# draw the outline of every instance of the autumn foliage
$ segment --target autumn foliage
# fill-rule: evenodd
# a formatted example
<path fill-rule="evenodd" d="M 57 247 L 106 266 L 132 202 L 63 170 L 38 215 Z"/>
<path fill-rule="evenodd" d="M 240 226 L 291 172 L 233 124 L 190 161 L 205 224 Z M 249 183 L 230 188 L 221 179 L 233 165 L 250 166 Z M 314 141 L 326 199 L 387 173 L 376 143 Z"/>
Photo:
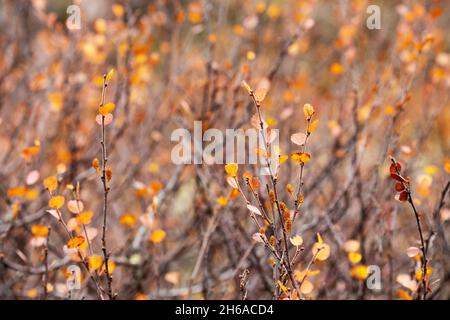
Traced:
<path fill-rule="evenodd" d="M 99 5 L 81 4 L 81 28 L 70 31 L 66 25 L 66 4 L 61 1 L 7 1 L 0 2 L 0 113 L 0 299 L 275 299 L 286 300 L 335 299 L 448 299 L 450 295 L 450 105 L 450 4 L 445 1 L 379 1 L 382 29 L 370 30 L 366 25 L 368 0 L 331 1 L 325 0 L 293 1 L 98 1 Z M 194 129 L 194 121 L 201 121 L 202 133 L 209 129 L 256 130 L 263 142 L 253 151 L 258 155 L 258 164 L 241 163 L 237 160 L 214 163 L 202 154 L 202 164 L 174 164 L 171 134 L 176 128 Z"/>

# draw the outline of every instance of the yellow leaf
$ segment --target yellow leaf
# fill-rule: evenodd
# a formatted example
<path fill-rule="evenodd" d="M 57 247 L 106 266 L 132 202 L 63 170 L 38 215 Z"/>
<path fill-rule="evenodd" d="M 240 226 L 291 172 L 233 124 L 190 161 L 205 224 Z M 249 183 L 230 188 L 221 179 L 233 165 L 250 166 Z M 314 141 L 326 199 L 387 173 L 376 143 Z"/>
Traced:
<path fill-rule="evenodd" d="M 44 187 L 50 191 L 51 192 L 57 189 L 58 185 L 58 181 L 57 181 L 56 177 L 52 176 L 50 176 L 45 179 L 44 179 L 43 183 Z"/>
<path fill-rule="evenodd" d="M 246 56 L 249 61 L 251 61 L 255 59 L 256 57 L 256 55 L 254 51 L 247 51 Z"/>
<path fill-rule="evenodd" d="M 291 155 L 291 159 L 299 164 L 305 164 L 310 161 L 311 156 L 309 155 L 311 154 L 298 152 Z"/>
<path fill-rule="evenodd" d="M 283 284 L 279 279 L 277 282 L 279 286 L 279 287 L 285 295 L 289 295 L 289 292 L 287 288 Z"/>
<path fill-rule="evenodd" d="M 114 271 L 116 267 L 116 263 L 114 261 L 108 260 L 108 270 L 109 274 L 112 274 Z M 102 266 L 102 270 L 101 270 L 103 273 L 107 271 L 106 270 L 104 263 Z"/>
<path fill-rule="evenodd" d="M 22 197 L 26 195 L 27 189 L 24 187 L 20 187 L 22 186 L 18 187 L 9 188 L 7 192 L 7 196 L 10 198 L 17 197 Z"/>
<path fill-rule="evenodd" d="M 423 170 L 424 170 L 425 173 L 431 176 L 434 176 L 439 170 L 439 168 L 437 166 L 433 165 L 428 165 L 426 166 L 425 166 Z"/>
<path fill-rule="evenodd" d="M 42 225 L 33 225 L 31 229 L 31 232 L 34 237 L 47 237 L 48 235 L 48 229 L 46 226 Z"/>
<path fill-rule="evenodd" d="M 344 67 L 339 63 L 333 63 L 330 67 L 330 72 L 335 75 L 340 75 L 344 73 Z"/>
<path fill-rule="evenodd" d="M 25 192 L 25 197 L 26 199 L 31 201 L 37 199 L 39 195 L 39 194 L 38 190 L 34 189 L 27 189 L 26 194 Z"/>
<path fill-rule="evenodd" d="M 351 263 L 354 264 L 355 264 L 361 261 L 362 257 L 362 255 L 360 253 L 356 252 L 349 252 L 348 254 L 348 258 Z"/>
<path fill-rule="evenodd" d="M 444 165 L 444 168 L 447 173 L 450 173 L 450 160 L 448 161 L 446 161 Z"/>
<path fill-rule="evenodd" d="M 413 300 L 413 298 L 407 291 L 400 289 L 397 291 L 397 295 L 400 299 L 405 300 Z"/>
<path fill-rule="evenodd" d="M 318 241 L 314 244 L 312 248 L 312 252 L 313 256 L 315 256 L 317 260 L 321 261 L 325 261 L 330 256 L 330 252 L 331 250 L 329 245 L 323 242 L 323 240 L 320 235 L 319 232 L 317 235 Z"/>
<path fill-rule="evenodd" d="M 268 153 L 264 150 L 260 148 L 255 148 L 255 153 L 259 156 L 265 157 L 267 158 L 269 157 Z"/>
<path fill-rule="evenodd" d="M 118 17 L 122 17 L 124 14 L 125 10 L 123 6 L 119 4 L 113 4 L 112 6 L 112 10 L 115 16 Z"/>
<path fill-rule="evenodd" d="M 92 166 L 98 173 L 100 169 L 100 163 L 98 159 L 96 158 L 95 157 L 92 161 Z"/>
<path fill-rule="evenodd" d="M 308 128 L 307 133 L 308 131 L 308 135 L 309 134 L 313 133 L 316 129 L 318 125 L 319 121 L 318 119 L 314 119 L 316 120 L 312 121 Z"/>
<path fill-rule="evenodd" d="M 303 240 L 301 236 L 300 235 L 296 235 L 290 238 L 290 242 L 295 246 L 297 246 L 297 247 L 302 245 L 303 244 Z"/>
<path fill-rule="evenodd" d="M 53 92 L 55 93 L 50 93 L 48 96 L 48 98 L 51 104 L 51 108 L 55 111 L 58 111 L 62 109 L 64 100 L 61 92 Z"/>
<path fill-rule="evenodd" d="M 107 74 L 106 78 L 106 82 L 109 82 L 112 78 L 114 74 L 115 71 L 113 70 L 115 69 L 111 69 Z"/>
<path fill-rule="evenodd" d="M 151 234 L 149 239 L 154 243 L 156 243 L 156 244 L 161 242 L 165 239 L 166 235 L 166 233 L 165 231 L 161 229 L 154 230 Z"/>
<path fill-rule="evenodd" d="M 367 266 L 363 265 L 359 265 L 354 267 L 351 269 L 351 276 L 359 280 L 364 280 L 368 277 L 369 273 L 369 270 Z"/>
<path fill-rule="evenodd" d="M 65 201 L 65 200 L 63 196 L 53 196 L 49 201 L 49 206 L 54 209 L 58 209 L 62 207 L 64 205 Z"/>
<path fill-rule="evenodd" d="M 266 13 L 270 18 L 274 19 L 278 18 L 281 14 L 282 13 L 282 9 L 280 5 L 278 4 L 272 4 L 274 3 L 270 4 L 268 8 L 267 9 Z"/>
<path fill-rule="evenodd" d="M 88 264 L 90 269 L 93 270 L 99 270 L 103 263 L 103 258 L 97 255 L 93 255 L 88 258 Z"/>
<path fill-rule="evenodd" d="M 29 299 L 34 299 L 38 296 L 38 292 L 36 288 L 32 288 L 28 290 L 26 294 Z"/>
<path fill-rule="evenodd" d="M 129 213 L 128 213 L 121 215 L 121 217 L 119 218 L 119 222 L 124 225 L 130 226 L 130 227 L 136 224 L 136 217 L 133 215 Z"/>
<path fill-rule="evenodd" d="M 238 169 L 238 165 L 235 163 L 230 163 L 226 165 L 225 164 L 225 169 L 226 173 L 230 176 L 235 177 L 237 176 Z"/>
<path fill-rule="evenodd" d="M 104 105 L 99 107 L 98 111 L 101 115 L 105 116 L 110 113 L 115 109 L 115 104 L 111 102 L 109 102 Z"/>
<path fill-rule="evenodd" d="M 143 301 L 144 300 L 149 300 L 149 297 L 147 295 L 143 294 L 137 294 L 134 299 L 135 300 Z"/>
<path fill-rule="evenodd" d="M 419 268 L 415 274 L 416 279 L 419 281 L 423 280 L 422 279 L 423 272 L 423 268 Z M 431 267 L 427 267 L 427 279 L 432 273 L 432 269 Z"/>
<path fill-rule="evenodd" d="M 287 184 L 286 189 L 288 193 L 292 195 L 294 191 L 294 187 L 290 184 Z"/>
<path fill-rule="evenodd" d="M 112 176 L 112 169 L 111 167 L 107 167 L 106 170 L 105 175 L 106 173 L 106 180 L 109 182 L 111 180 Z"/>
<path fill-rule="evenodd" d="M 84 236 L 80 235 L 77 235 L 68 241 L 67 246 L 69 249 L 76 248 L 81 249 L 82 245 L 85 243 L 85 239 Z"/>
<path fill-rule="evenodd" d="M 304 114 L 307 119 L 311 118 L 314 114 L 314 107 L 310 104 L 305 104 L 303 107 Z"/>
<path fill-rule="evenodd" d="M 281 164 L 283 163 L 289 158 L 288 155 L 281 155 L 278 159 L 278 163 Z"/>
<path fill-rule="evenodd" d="M 84 224 L 85 225 L 90 223 L 92 219 L 93 215 L 93 212 L 91 211 L 87 211 L 80 213 L 76 218 L 78 223 L 80 224 Z"/>
<path fill-rule="evenodd" d="M 317 242 L 320 244 L 324 243 L 323 242 L 323 240 L 320 234 L 321 233 L 317 233 Z"/>
<path fill-rule="evenodd" d="M 221 197 L 217 198 L 217 202 L 223 207 L 227 205 L 228 200 L 223 196 L 219 196 Z"/>
<path fill-rule="evenodd" d="M 23 149 L 21 153 L 21 156 L 28 161 L 30 161 L 35 155 L 39 154 L 40 150 L 40 146 L 39 145 L 35 145 L 35 146 L 28 147 Z"/>
<path fill-rule="evenodd" d="M 148 171 L 151 173 L 157 173 L 159 171 L 159 167 L 158 163 L 153 162 L 148 165 Z"/>
<path fill-rule="evenodd" d="M 308 294 L 312 292 L 314 288 L 313 284 L 309 281 L 308 280 L 304 280 L 300 288 L 300 291 L 304 294 Z"/>

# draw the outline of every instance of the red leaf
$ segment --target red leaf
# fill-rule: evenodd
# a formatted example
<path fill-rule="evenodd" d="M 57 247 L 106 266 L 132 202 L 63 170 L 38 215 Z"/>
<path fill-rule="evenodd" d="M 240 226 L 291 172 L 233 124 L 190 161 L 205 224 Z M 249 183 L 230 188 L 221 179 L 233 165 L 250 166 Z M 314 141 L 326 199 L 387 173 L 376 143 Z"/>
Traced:
<path fill-rule="evenodd" d="M 399 194 L 398 200 L 404 202 L 402 201 L 406 201 L 408 198 L 408 193 L 409 192 L 403 191 Z"/>
<path fill-rule="evenodd" d="M 401 166 L 399 162 L 396 162 L 396 166 L 393 162 L 390 166 L 390 171 L 391 175 L 393 174 L 397 174 L 397 171 L 399 174 L 401 170 Z"/>
<path fill-rule="evenodd" d="M 393 173 L 391 173 L 391 177 L 395 180 L 401 182 L 406 182 L 408 181 L 404 179 L 404 178 L 397 174 Z"/>
<path fill-rule="evenodd" d="M 403 191 L 405 188 L 403 184 L 399 182 L 398 181 L 395 185 L 395 190 L 399 192 Z"/>

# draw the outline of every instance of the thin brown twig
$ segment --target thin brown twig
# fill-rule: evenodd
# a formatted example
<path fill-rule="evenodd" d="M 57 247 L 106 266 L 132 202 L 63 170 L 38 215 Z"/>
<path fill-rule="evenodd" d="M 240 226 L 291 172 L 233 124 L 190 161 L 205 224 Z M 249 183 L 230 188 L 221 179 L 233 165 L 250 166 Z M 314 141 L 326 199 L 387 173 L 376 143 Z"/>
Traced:
<path fill-rule="evenodd" d="M 102 250 L 104 258 L 105 272 L 107 280 L 107 287 L 109 299 L 112 300 L 115 298 L 112 291 L 112 277 L 110 273 L 108 263 L 110 254 L 107 250 L 106 238 L 107 222 L 107 215 L 108 195 L 110 188 L 107 183 L 106 166 L 108 161 L 106 148 L 105 125 L 105 117 L 106 116 L 102 115 L 101 127 L 102 127 L 101 143 L 102 151 L 102 173 L 101 178 L 103 186 L 103 213 L 102 236 Z M 101 101 L 100 106 L 103 106 L 105 102 L 106 89 L 108 85 L 107 80 L 107 76 L 105 73 L 103 76 L 103 80 L 102 97 Z"/>

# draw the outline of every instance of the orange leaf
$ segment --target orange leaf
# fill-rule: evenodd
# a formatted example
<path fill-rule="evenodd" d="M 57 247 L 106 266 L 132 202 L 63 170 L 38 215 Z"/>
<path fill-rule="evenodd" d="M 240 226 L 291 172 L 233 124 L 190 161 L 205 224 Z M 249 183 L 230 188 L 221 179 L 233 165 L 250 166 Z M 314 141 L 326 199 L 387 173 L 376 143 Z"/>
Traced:
<path fill-rule="evenodd" d="M 77 235 L 68 241 L 67 246 L 70 249 L 75 248 L 79 248 L 85 243 L 85 239 L 84 236 L 80 235 Z"/>
<path fill-rule="evenodd" d="M 58 185 L 58 181 L 57 181 L 56 177 L 52 176 L 50 176 L 45 179 L 44 179 L 43 183 L 44 187 L 50 191 L 51 192 L 57 189 Z"/>
<path fill-rule="evenodd" d="M 58 209 L 62 207 L 64 204 L 65 200 L 63 196 L 53 196 L 49 201 L 49 206 L 54 209 Z"/>

